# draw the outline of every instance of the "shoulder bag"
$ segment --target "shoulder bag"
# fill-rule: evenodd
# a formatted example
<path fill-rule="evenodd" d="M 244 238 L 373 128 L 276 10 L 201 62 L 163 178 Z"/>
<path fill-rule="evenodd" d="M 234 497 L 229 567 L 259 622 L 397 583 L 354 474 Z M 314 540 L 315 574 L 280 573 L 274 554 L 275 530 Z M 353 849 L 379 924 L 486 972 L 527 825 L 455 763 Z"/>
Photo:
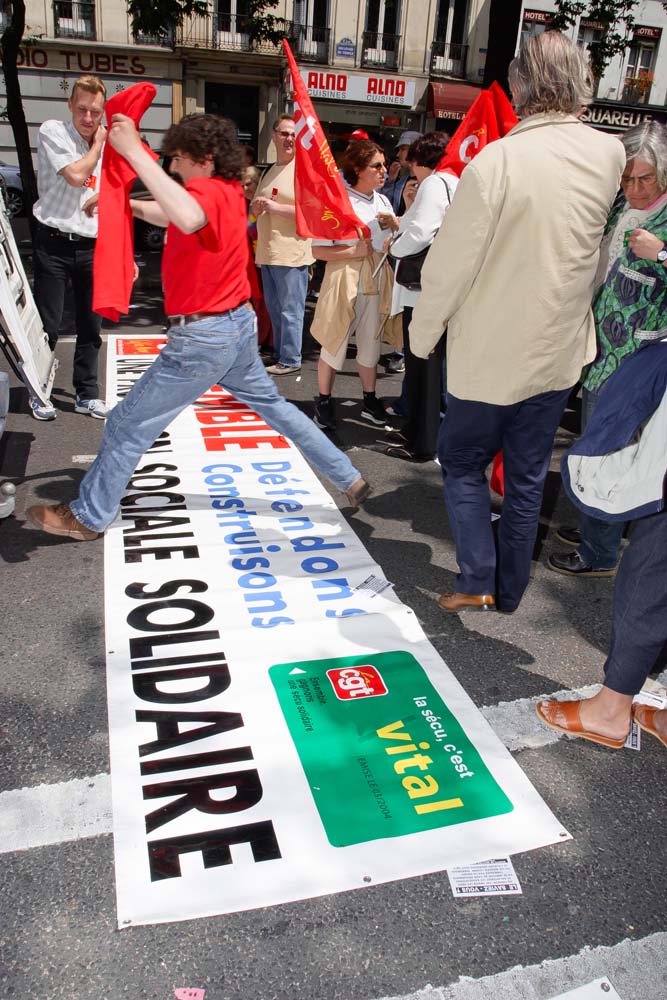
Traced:
<path fill-rule="evenodd" d="M 403 287 L 411 291 L 421 291 L 421 270 L 431 245 L 430 244 L 422 250 L 414 254 L 399 258 L 398 257 L 395 277 L 395 281 Z M 451 200 L 447 184 L 443 176 L 441 178 L 445 187 L 448 203 L 451 204 Z"/>

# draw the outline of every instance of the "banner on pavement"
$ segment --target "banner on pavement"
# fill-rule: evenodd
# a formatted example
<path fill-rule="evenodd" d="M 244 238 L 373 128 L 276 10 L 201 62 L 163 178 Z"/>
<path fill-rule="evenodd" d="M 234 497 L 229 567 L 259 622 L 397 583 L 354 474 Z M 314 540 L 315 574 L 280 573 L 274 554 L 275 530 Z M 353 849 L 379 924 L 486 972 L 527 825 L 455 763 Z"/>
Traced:
<path fill-rule="evenodd" d="M 105 536 L 105 602 L 111 765 L 119 926 L 171 921 L 279 904 L 441 870 L 540 847 L 569 837 L 425 637 L 413 612 L 401 602 L 297 449 L 217 385 L 179 416 L 146 453 L 130 481 L 118 517 Z M 157 355 L 159 338 L 110 336 L 107 398 L 124 395 Z"/>

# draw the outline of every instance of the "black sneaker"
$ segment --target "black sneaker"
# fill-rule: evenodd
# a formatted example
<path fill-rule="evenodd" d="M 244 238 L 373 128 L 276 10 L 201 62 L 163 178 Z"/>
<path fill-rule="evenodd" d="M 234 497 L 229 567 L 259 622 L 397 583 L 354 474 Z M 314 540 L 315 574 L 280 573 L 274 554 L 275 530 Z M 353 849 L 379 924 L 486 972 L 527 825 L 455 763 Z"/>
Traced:
<path fill-rule="evenodd" d="M 386 372 L 389 374 L 403 374 L 405 371 L 405 364 L 404 357 L 400 355 L 389 360 L 386 366 Z"/>
<path fill-rule="evenodd" d="M 575 546 L 579 546 L 582 540 L 581 533 L 579 529 L 562 526 L 556 532 L 556 537 L 560 540 L 567 544 Z"/>
<path fill-rule="evenodd" d="M 337 425 L 335 414 L 334 401 L 330 397 L 327 399 L 316 399 L 315 406 L 314 421 L 318 427 L 324 430 L 333 430 Z"/>
<path fill-rule="evenodd" d="M 584 562 L 578 551 L 563 553 L 554 553 L 548 559 L 547 564 L 549 569 L 562 574 L 580 577 L 591 577 L 595 578 L 604 577 L 611 577 L 615 575 L 616 571 L 616 567 L 605 569 L 595 569 Z"/>
<path fill-rule="evenodd" d="M 361 412 L 361 417 L 375 424 L 384 426 L 388 421 L 388 415 L 384 406 L 381 401 L 374 396 L 364 399 Z"/>

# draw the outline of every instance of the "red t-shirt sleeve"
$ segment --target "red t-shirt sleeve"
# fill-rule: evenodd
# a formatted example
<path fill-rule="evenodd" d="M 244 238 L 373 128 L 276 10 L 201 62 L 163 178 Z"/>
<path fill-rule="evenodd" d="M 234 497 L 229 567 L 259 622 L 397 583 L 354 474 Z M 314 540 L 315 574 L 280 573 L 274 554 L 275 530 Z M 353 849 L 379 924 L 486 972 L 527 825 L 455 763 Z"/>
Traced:
<path fill-rule="evenodd" d="M 187 191 L 193 196 L 205 213 L 207 218 L 207 223 L 195 233 L 204 249 L 213 252 L 218 252 L 221 248 L 221 240 L 223 228 L 223 203 L 228 199 L 220 198 L 220 190 L 223 186 L 215 186 L 219 188 L 215 193 L 209 178 L 194 178 L 187 182 L 185 186 Z"/>

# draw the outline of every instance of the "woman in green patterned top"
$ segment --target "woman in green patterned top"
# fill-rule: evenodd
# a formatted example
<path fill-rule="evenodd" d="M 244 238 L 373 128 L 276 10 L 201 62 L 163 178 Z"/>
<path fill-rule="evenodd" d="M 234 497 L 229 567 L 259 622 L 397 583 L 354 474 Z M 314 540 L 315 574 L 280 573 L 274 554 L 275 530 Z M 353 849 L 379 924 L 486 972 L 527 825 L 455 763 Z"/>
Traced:
<path fill-rule="evenodd" d="M 593 305 L 598 345 L 598 356 L 584 373 L 582 399 L 582 428 L 586 425 L 606 381 L 626 358 L 635 352 L 641 341 L 667 335 L 667 128 L 657 123 L 646 123 L 628 130 L 622 137 L 628 160 L 621 181 L 622 190 L 611 210 L 602 242 Z M 573 551 L 552 554 L 547 561 L 550 569 L 567 575 L 595 577 L 612 576 L 615 572 L 624 526 L 582 516 L 579 529 L 561 528 L 557 534 L 561 540 L 577 546 Z"/>

